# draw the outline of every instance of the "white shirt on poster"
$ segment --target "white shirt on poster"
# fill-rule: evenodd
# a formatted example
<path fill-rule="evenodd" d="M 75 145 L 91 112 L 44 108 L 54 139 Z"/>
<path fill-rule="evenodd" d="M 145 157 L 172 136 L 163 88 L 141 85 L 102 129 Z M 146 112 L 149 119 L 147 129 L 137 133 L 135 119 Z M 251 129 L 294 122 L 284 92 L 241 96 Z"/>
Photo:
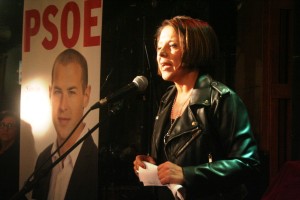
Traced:
<path fill-rule="evenodd" d="M 75 149 L 71 151 L 69 155 L 67 155 L 65 159 L 56 165 L 52 170 L 51 175 L 50 186 L 48 196 L 48 200 L 64 200 L 68 187 L 71 176 L 79 153 L 82 146 L 81 142 Z M 81 138 L 86 134 L 88 130 L 87 126 L 86 125 L 82 132 L 77 141 Z M 55 140 L 52 147 L 51 154 L 57 149 L 57 143 Z M 52 162 L 53 162 L 59 158 L 59 154 L 57 152 L 52 158 Z"/>

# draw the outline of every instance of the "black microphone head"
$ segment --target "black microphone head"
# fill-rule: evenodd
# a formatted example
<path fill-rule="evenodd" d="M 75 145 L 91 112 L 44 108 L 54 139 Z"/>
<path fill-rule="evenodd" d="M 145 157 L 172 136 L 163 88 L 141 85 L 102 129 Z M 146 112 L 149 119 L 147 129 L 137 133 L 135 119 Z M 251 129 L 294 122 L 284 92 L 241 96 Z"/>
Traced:
<path fill-rule="evenodd" d="M 134 78 L 133 82 L 137 87 L 139 92 L 145 91 L 148 85 L 148 81 L 146 77 L 142 76 L 138 76 Z"/>

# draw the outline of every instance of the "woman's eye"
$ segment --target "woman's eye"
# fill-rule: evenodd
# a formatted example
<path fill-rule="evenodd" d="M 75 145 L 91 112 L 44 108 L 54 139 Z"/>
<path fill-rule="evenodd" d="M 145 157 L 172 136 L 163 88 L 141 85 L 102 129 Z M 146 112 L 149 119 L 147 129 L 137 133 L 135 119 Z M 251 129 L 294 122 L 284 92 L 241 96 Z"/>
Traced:
<path fill-rule="evenodd" d="M 170 44 L 170 47 L 175 48 L 177 48 L 177 44 Z"/>

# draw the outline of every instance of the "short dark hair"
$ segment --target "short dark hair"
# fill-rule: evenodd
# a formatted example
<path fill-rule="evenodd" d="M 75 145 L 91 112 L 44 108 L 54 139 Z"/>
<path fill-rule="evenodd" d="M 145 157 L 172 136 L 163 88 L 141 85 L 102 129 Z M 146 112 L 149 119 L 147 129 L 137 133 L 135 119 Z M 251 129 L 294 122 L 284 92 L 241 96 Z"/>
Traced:
<path fill-rule="evenodd" d="M 172 26 L 179 36 L 179 40 L 183 53 L 182 62 L 183 66 L 192 69 L 201 69 L 202 72 L 206 72 L 210 70 L 209 68 L 216 66 L 219 59 L 219 46 L 217 37 L 215 32 L 211 26 L 207 22 L 202 20 L 196 19 L 186 16 L 176 16 L 171 19 L 164 20 L 158 28 L 155 35 L 155 46 L 157 46 L 158 39 L 160 35 L 162 30 L 166 26 Z"/>
<path fill-rule="evenodd" d="M 65 65 L 73 62 L 77 63 L 81 66 L 82 74 L 82 85 L 83 91 L 84 91 L 88 84 L 88 67 L 87 62 L 85 58 L 81 53 L 74 49 L 66 49 L 57 56 L 57 58 L 56 58 L 52 68 L 52 84 L 53 82 L 54 69 L 57 63 L 60 63 Z"/>

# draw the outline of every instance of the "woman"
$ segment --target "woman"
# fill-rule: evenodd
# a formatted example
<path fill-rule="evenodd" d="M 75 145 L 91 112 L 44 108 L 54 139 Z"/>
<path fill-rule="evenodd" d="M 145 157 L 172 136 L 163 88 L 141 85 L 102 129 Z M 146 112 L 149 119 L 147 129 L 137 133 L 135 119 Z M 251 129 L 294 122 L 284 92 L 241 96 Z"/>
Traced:
<path fill-rule="evenodd" d="M 247 190 L 244 184 L 259 172 L 260 164 L 255 140 L 252 133 L 246 107 L 236 93 L 223 84 L 212 79 L 207 73 L 215 65 L 218 58 L 218 43 L 214 31 L 207 22 L 184 16 L 178 16 L 168 20 L 163 21 L 156 34 L 157 56 L 158 69 L 163 79 L 174 83 L 162 97 L 153 130 L 151 156 L 141 155 L 136 156 L 134 163 L 134 170 L 138 176 L 139 167 L 145 168 L 144 160 L 157 165 L 159 181 L 163 184 L 179 184 L 185 188 L 185 199 L 244 199 L 247 195 Z M 167 187 L 157 187 L 157 193 L 158 199 L 175 199 Z"/>
<path fill-rule="evenodd" d="M 18 191 L 19 187 L 19 122 L 19 118 L 13 113 L 9 111 L 2 111 L 0 114 L 0 178 L 0 199 L 3 200 L 9 199 Z"/>

